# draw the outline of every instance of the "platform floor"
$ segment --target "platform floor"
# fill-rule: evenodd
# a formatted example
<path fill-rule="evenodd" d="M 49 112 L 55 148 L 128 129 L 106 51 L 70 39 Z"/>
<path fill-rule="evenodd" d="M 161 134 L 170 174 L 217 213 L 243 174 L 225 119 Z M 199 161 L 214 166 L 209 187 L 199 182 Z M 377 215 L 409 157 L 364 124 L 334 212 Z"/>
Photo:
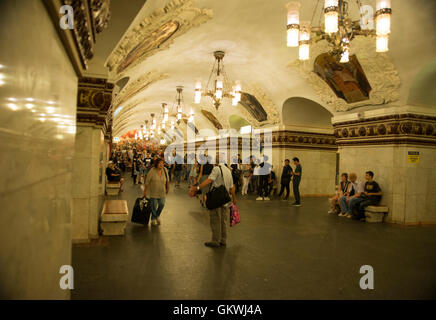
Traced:
<path fill-rule="evenodd" d="M 230 230 L 227 248 L 212 249 L 204 246 L 204 242 L 210 240 L 209 216 L 207 210 L 202 208 L 197 200 L 187 197 L 187 187 L 184 183 L 181 188 L 176 190 L 172 187 L 163 213 L 161 226 L 146 228 L 129 223 L 124 236 L 104 237 L 87 245 L 73 246 L 73 260 L 75 287 L 71 295 L 72 299 L 427 299 L 436 298 L 436 227 L 407 227 L 385 224 L 369 224 L 327 214 L 328 202 L 326 198 L 302 198 L 302 208 L 291 207 L 288 202 L 278 200 L 266 202 L 255 201 L 255 196 L 240 197 L 238 204 L 243 222 Z M 371 265 L 374 270 L 374 290 L 361 290 L 359 284 L 362 275 L 358 272 L 363 265 Z M 118 198 L 128 200 L 129 211 L 133 210 L 134 200 L 142 194 L 139 186 L 134 186 L 128 176 L 125 189 Z"/>

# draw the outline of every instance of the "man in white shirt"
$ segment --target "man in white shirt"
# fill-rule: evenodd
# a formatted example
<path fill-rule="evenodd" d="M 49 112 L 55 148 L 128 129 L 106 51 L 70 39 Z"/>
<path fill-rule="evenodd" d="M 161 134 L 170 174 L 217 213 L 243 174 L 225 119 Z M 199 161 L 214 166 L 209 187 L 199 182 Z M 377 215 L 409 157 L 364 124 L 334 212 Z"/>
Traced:
<path fill-rule="evenodd" d="M 229 211 L 228 204 L 225 204 L 217 209 L 209 210 L 210 218 L 210 222 L 212 233 L 212 241 L 204 243 L 206 246 L 214 248 L 222 246 L 226 246 L 227 234 L 227 227 L 229 215 Z M 222 163 L 220 163 L 214 167 L 208 178 L 199 185 L 193 186 L 191 187 L 190 196 L 192 197 L 202 189 L 212 183 L 212 187 L 217 188 L 223 184 L 230 194 L 231 194 L 233 203 L 236 204 L 235 186 L 234 186 L 231 172 L 229 168 Z M 223 155 L 220 159 L 224 159 Z M 217 154 L 217 161 L 219 158 Z"/>
<path fill-rule="evenodd" d="M 348 218 L 352 218 L 352 211 L 355 205 L 356 205 L 363 200 L 360 196 L 364 193 L 364 185 L 361 181 L 357 181 L 357 177 L 355 173 L 350 173 L 349 177 L 351 182 L 352 186 L 350 193 L 345 195 L 340 198 L 340 204 L 342 212 L 339 216 L 345 216 Z"/>

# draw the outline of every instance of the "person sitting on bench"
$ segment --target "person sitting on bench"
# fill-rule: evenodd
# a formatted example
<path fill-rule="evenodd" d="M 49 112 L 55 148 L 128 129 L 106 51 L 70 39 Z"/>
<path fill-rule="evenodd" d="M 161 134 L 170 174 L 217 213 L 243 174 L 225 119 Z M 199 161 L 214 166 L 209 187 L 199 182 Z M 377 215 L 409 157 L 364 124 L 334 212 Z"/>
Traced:
<path fill-rule="evenodd" d="M 353 216 L 353 219 L 359 220 L 361 219 L 365 219 L 365 208 L 372 205 L 378 205 L 381 199 L 382 195 L 381 189 L 377 182 L 373 180 L 374 174 L 372 171 L 367 171 L 365 177 L 366 181 L 363 194 L 360 196 L 362 200 L 358 205 L 358 212 L 357 216 Z"/>
<path fill-rule="evenodd" d="M 116 168 L 114 163 L 111 160 L 108 164 L 108 166 L 106 169 L 106 173 L 109 184 L 111 182 L 120 182 L 120 191 L 122 191 L 122 187 L 124 182 L 124 180 L 121 176 L 121 172 Z"/>

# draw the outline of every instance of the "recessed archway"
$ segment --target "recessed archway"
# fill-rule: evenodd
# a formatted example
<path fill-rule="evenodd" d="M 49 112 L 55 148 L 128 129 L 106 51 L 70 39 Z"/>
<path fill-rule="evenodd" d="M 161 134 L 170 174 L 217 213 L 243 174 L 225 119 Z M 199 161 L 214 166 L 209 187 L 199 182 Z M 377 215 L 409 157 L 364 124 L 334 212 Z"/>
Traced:
<path fill-rule="evenodd" d="M 434 88 L 436 81 L 436 59 L 433 59 L 430 63 L 426 64 L 420 71 L 415 78 L 409 92 L 408 104 L 415 105 L 432 106 L 436 106 L 436 91 Z"/>
<path fill-rule="evenodd" d="M 245 119 L 237 115 L 231 115 L 229 118 L 229 122 L 230 128 L 239 131 L 241 127 L 248 126 L 252 125 Z"/>
<path fill-rule="evenodd" d="M 332 129 L 331 119 L 333 115 L 326 109 L 321 105 L 311 100 L 305 98 L 299 97 L 293 97 L 288 99 L 284 102 L 282 110 L 282 114 L 283 124 L 289 126 L 293 126 L 310 127 L 319 128 Z"/>

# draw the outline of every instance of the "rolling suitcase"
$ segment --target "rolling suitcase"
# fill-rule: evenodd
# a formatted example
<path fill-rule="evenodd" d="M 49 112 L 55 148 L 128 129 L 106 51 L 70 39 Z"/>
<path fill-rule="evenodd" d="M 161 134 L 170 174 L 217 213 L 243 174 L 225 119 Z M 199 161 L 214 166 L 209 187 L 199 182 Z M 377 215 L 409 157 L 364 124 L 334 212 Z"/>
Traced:
<path fill-rule="evenodd" d="M 147 226 L 149 222 L 151 211 L 151 202 L 145 198 L 137 198 L 135 202 L 135 204 L 132 213 L 131 221 L 134 223 L 143 224 L 141 225 Z"/>

